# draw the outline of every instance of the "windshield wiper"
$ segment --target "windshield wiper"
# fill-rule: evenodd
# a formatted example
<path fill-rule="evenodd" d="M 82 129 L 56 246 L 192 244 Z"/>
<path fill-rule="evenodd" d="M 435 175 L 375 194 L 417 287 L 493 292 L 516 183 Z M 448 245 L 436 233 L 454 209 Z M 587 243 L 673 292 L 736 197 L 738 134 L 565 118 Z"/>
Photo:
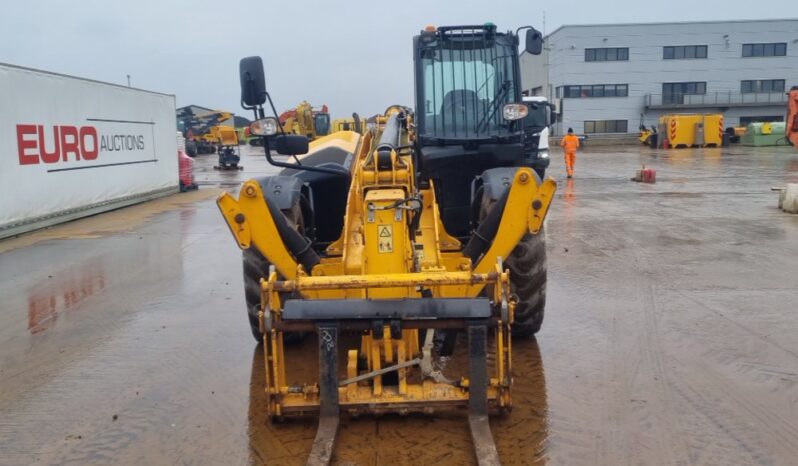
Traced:
<path fill-rule="evenodd" d="M 505 80 L 497 91 L 497 92 L 490 106 L 481 119 L 475 128 L 475 132 L 479 133 L 485 124 L 492 119 L 511 87 L 512 82 L 508 80 Z"/>

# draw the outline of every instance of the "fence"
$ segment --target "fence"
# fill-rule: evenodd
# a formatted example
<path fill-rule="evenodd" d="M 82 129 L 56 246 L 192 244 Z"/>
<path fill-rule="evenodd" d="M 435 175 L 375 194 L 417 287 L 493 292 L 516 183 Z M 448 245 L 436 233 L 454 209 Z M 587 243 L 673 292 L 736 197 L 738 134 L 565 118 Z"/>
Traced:
<path fill-rule="evenodd" d="M 787 96 L 784 92 L 774 93 L 744 93 L 727 91 L 729 92 L 712 92 L 698 95 L 694 94 L 645 94 L 645 108 L 679 108 L 718 107 L 722 108 L 735 107 L 776 106 L 786 106 Z"/>

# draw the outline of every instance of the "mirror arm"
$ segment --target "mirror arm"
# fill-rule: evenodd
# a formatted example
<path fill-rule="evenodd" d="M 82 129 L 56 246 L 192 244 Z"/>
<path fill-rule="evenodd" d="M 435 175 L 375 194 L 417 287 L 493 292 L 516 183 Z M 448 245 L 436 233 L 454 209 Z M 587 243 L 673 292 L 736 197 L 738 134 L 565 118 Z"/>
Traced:
<path fill-rule="evenodd" d="M 262 137 L 267 161 L 272 165 L 278 167 L 332 174 L 346 177 L 350 177 L 350 173 L 345 171 L 329 168 L 309 166 L 305 166 L 300 163 L 296 155 L 293 156 L 298 163 L 288 163 L 276 161 L 272 158 L 268 142 L 269 138 L 267 137 Z M 279 118 L 272 100 L 268 92 L 267 91 L 266 96 L 272 110 L 274 116 L 279 122 Z M 286 135 L 281 123 L 277 125 L 282 136 Z M 262 107 L 260 110 L 261 118 L 264 118 Z"/>
<path fill-rule="evenodd" d="M 281 135 L 285 135 L 285 133 L 281 123 L 275 107 L 269 93 L 267 91 L 266 93 L 266 98 L 272 110 L 274 117 L 277 119 L 278 123 L 278 127 Z M 262 108 L 261 109 L 261 118 L 264 118 Z"/>
<path fill-rule="evenodd" d="M 276 167 L 310 171 L 337 175 L 339 176 L 350 177 L 350 173 L 342 170 L 321 167 L 305 166 L 300 163 L 295 154 L 294 157 L 297 163 L 287 163 L 274 160 L 272 156 L 269 141 L 270 137 L 261 136 L 261 140 L 263 144 L 266 159 L 269 164 Z M 262 105 L 251 106 L 247 106 L 242 97 L 241 102 L 242 108 L 254 111 L 255 120 L 263 119 L 265 116 Z M 279 123 L 279 118 L 272 100 L 268 92 L 266 92 L 266 102 L 267 100 L 275 117 Z M 286 134 L 281 124 L 277 124 L 281 135 L 285 136 Z"/>
<path fill-rule="evenodd" d="M 263 146 L 265 151 L 265 155 L 268 162 L 275 167 L 309 171 L 332 174 L 347 177 L 351 176 L 348 172 L 340 170 L 329 168 L 309 166 L 306 166 L 299 164 L 280 162 L 273 159 L 270 148 L 269 141 L 269 137 L 262 136 Z"/>
<path fill-rule="evenodd" d="M 524 30 L 533 29 L 535 27 L 527 25 L 529 26 L 522 26 L 518 28 L 517 29 L 515 34 L 518 39 L 520 40 L 520 31 Z"/>

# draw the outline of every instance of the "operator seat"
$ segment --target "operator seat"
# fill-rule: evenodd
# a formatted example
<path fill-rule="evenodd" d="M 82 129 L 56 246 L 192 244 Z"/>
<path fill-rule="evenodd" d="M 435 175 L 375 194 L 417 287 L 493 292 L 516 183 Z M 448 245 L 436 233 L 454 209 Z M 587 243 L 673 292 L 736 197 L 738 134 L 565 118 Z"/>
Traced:
<path fill-rule="evenodd" d="M 479 120 L 484 113 L 484 102 L 480 99 L 475 91 L 467 89 L 456 89 L 449 92 L 444 96 L 439 115 L 437 115 L 438 127 L 443 128 L 443 136 L 451 137 L 458 136 L 464 137 L 468 133 L 473 133 Z"/>

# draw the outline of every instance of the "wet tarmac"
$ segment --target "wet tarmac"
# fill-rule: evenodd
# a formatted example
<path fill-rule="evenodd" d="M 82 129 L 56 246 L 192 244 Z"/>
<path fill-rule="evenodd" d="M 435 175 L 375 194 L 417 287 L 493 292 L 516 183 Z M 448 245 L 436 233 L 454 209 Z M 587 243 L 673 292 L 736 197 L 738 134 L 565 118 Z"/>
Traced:
<path fill-rule="evenodd" d="M 577 157 L 576 179 L 562 182 L 548 218 L 549 279 L 547 316 L 537 340 L 514 341 L 514 412 L 490 421 L 504 464 L 789 465 L 798 459 L 798 218 L 778 211 L 770 187 L 798 181 L 798 154 L 789 148 L 745 148 L 661 151 L 635 148 L 586 152 Z M 314 420 L 269 424 L 264 413 L 262 356 L 251 337 L 244 314 L 240 255 L 212 201 L 220 186 L 232 190 L 242 178 L 271 171 L 257 151 L 244 151 L 242 172 L 214 172 L 214 156 L 198 156 L 196 170 L 200 192 L 178 195 L 0 242 L 0 465 L 48 464 L 303 464 L 315 432 Z M 336 456 L 336 464 L 470 464 L 474 462 L 463 412 L 430 416 L 343 419 Z M 628 181 L 641 164 L 657 170 L 656 185 Z M 296 368 L 315 359 L 312 341 L 291 353 Z M 564 172 L 561 157 L 554 157 L 550 174 L 562 180 Z"/>

